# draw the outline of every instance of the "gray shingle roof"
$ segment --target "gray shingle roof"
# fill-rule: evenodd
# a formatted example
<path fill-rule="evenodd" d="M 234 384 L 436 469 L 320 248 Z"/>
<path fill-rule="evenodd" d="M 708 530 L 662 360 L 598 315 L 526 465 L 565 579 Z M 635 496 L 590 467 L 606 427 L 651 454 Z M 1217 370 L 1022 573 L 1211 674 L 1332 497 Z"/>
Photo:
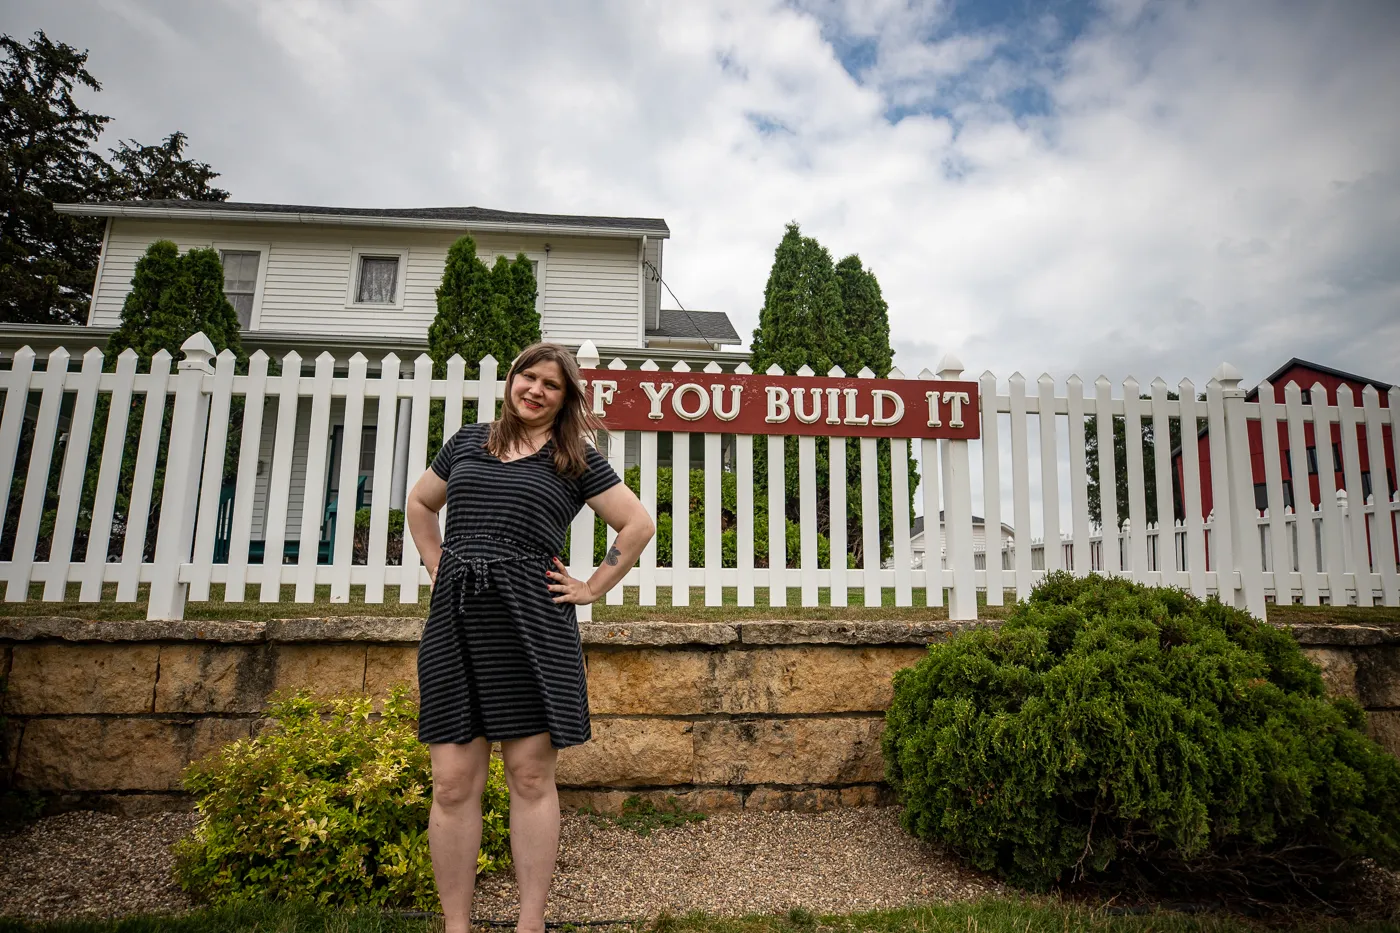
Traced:
<path fill-rule="evenodd" d="M 670 310 L 660 310 L 660 327 L 646 330 L 646 336 L 701 340 L 722 344 L 738 344 L 743 342 L 725 312 Z"/>
<path fill-rule="evenodd" d="M 454 221 L 469 225 L 473 223 L 512 224 L 648 231 L 669 238 L 669 229 L 664 219 L 621 217 L 545 214 L 513 212 L 474 207 L 400 208 L 354 208 L 238 202 L 195 201 L 179 199 L 104 202 L 108 206 L 253 213 L 346 216 L 369 218 Z"/>

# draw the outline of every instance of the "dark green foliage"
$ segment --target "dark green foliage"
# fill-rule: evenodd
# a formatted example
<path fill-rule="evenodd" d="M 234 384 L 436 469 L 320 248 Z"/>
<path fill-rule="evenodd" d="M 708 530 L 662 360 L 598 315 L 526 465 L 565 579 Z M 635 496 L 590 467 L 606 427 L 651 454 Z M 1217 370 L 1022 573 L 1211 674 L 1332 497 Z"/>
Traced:
<path fill-rule="evenodd" d="M 850 342 L 851 356 L 850 364 L 854 369 L 847 368 L 847 364 L 841 364 L 848 373 L 857 373 L 861 365 L 868 366 L 879 377 L 886 377 L 893 366 L 893 353 L 889 338 L 888 306 L 883 298 L 879 284 L 873 272 L 864 268 L 858 255 L 852 254 L 842 259 L 835 267 L 844 311 L 844 326 Z"/>
<path fill-rule="evenodd" d="M 1156 432 L 1153 417 L 1144 414 L 1141 420 L 1141 443 L 1144 477 L 1145 517 L 1148 523 L 1158 522 L 1157 485 L 1158 480 L 1155 463 Z M 1126 422 L 1123 416 L 1114 416 L 1113 421 L 1115 484 L 1117 527 L 1121 528 L 1129 516 L 1129 491 L 1127 457 Z M 1097 414 L 1085 418 L 1085 450 L 1088 480 L 1087 498 L 1091 521 L 1102 525 L 1102 513 L 1099 460 L 1098 423 Z M 1173 487 L 1174 519 L 1184 516 L 1180 487 L 1174 475 L 1167 478 Z M 1169 451 L 1181 447 L 1180 420 L 1170 420 Z M 1177 392 L 1167 392 L 1167 399 L 1178 399 Z M 1149 399 L 1150 395 L 1144 394 L 1140 398 Z"/>
<path fill-rule="evenodd" d="M 63 43 L 53 43 L 41 30 L 26 45 L 5 34 L 0 41 L 0 148 L 0 320 L 13 323 L 85 323 L 103 227 L 101 220 L 58 214 L 51 204 L 85 200 L 103 185 L 105 164 L 91 148 L 110 118 L 86 112 L 73 98 L 74 90 L 100 91 L 100 84 L 86 69 L 87 54 Z"/>
<path fill-rule="evenodd" d="M 100 92 L 101 84 L 86 70 L 87 53 L 51 40 L 40 30 L 26 45 L 7 35 L 0 37 L 0 245 L 0 322 L 81 324 L 86 321 L 104 226 L 101 219 L 59 214 L 53 204 L 131 198 L 175 198 L 224 201 L 229 193 L 208 184 L 218 175 L 207 164 L 183 158 L 185 135 L 177 131 L 156 146 L 143 146 L 133 140 L 120 142 L 109 165 L 91 148 L 111 118 L 84 110 L 73 98 L 74 91 Z"/>
<path fill-rule="evenodd" d="M 463 357 L 467 379 L 478 377 L 480 360 L 489 354 L 498 361 L 498 376 L 502 377 L 521 350 L 541 339 L 539 314 L 535 307 L 536 283 L 530 260 L 520 253 L 513 262 L 500 255 L 490 270 L 477 256 L 475 240 L 463 235 L 449 249 L 440 286 L 436 291 L 438 310 L 428 332 L 428 352 L 434 363 L 434 378 L 445 378 L 448 360 L 455 354 Z M 443 404 L 435 400 L 430 412 L 429 449 L 435 451 L 443 444 Z M 464 418 L 470 422 L 475 416 L 475 404 L 468 402 L 464 409 Z"/>
<path fill-rule="evenodd" d="M 605 825 L 609 823 L 647 838 L 655 830 L 677 827 L 705 820 L 706 814 L 685 810 L 676 796 L 668 796 L 659 808 L 652 800 L 646 800 L 636 794 L 624 799 L 620 814 L 615 816 L 600 814 L 587 807 L 581 808 L 578 814 L 589 816 L 595 825 Z"/>
<path fill-rule="evenodd" d="M 894 362 L 889 340 L 888 308 L 873 272 L 865 268 L 857 255 L 850 255 L 834 266 L 829 252 L 815 239 L 802 236 L 797 223 L 790 223 L 775 253 L 752 346 L 750 365 L 760 374 L 775 364 L 791 375 L 807 364 L 817 376 L 824 376 L 836 365 L 851 377 L 867 366 L 879 379 L 888 377 Z M 847 546 L 857 565 L 863 562 L 860 455 L 859 444 L 847 442 Z M 879 478 L 881 561 L 892 554 L 893 516 L 890 486 L 891 446 L 887 439 L 877 443 L 877 473 Z M 817 442 L 816 463 L 818 526 L 829 539 L 829 439 L 821 438 Z M 786 439 L 784 464 L 787 518 L 795 522 L 799 517 L 797 438 Z M 767 446 L 759 443 L 755 450 L 755 496 L 765 499 L 767 487 Z M 911 444 L 908 461 L 911 514 L 919 473 Z"/>
<path fill-rule="evenodd" d="M 251 740 L 239 740 L 186 771 L 185 788 L 196 796 L 203 820 L 192 836 L 177 846 L 176 879 L 186 891 L 215 904 L 272 901 L 310 901 L 327 907 L 360 905 L 427 910 L 438 909 L 428 849 L 427 828 L 431 789 L 428 747 L 416 740 L 416 707 L 400 686 L 384 701 L 382 715 L 374 717 L 370 697 L 322 701 L 303 692 L 272 706 L 268 714 L 275 724 Z M 496 871 L 509 863 L 508 796 L 501 762 L 494 758 L 482 804 L 484 825 L 478 872 Z"/>
<path fill-rule="evenodd" d="M 1387 867 L 1400 866 L 1400 764 L 1364 735 L 1364 713 L 1352 700 L 1327 698 L 1318 670 L 1301 652 L 1291 635 L 1214 600 L 1203 602 L 1179 591 L 1095 576 L 1081 579 L 1062 572 L 1048 576 L 997 630 L 980 629 L 934 647 L 917 666 L 898 672 L 883 745 L 888 777 L 904 804 L 903 824 L 920 838 L 950 845 L 979 867 L 1036 890 L 1082 878 L 1197 890 L 1242 886 L 1254 895 L 1296 892 L 1347 879 L 1365 857 Z"/>
<path fill-rule="evenodd" d="M 230 192 L 212 186 L 211 182 L 220 175 L 207 164 L 183 157 L 187 136 L 177 130 L 157 145 L 145 146 L 134 140 L 120 140 L 117 149 L 111 149 L 112 158 L 107 198 L 119 200 L 137 199 L 145 200 L 180 199 L 203 201 L 226 201 Z"/>
<path fill-rule="evenodd" d="M 242 348 L 237 315 L 223 292 L 224 277 L 221 259 L 214 249 L 196 248 L 181 256 L 177 244 L 165 239 L 153 242 L 135 266 L 131 290 L 124 301 L 119 327 L 108 342 L 104 363 L 108 372 L 115 369 L 119 354 L 130 348 L 139 356 L 138 372 L 148 371 L 153 356 L 162 349 L 171 355 L 173 374 L 182 356 L 182 344 L 198 331 L 209 337 L 216 354 L 226 349 L 234 353 L 242 372 L 247 360 Z M 84 482 L 84 515 L 80 521 L 80 530 L 85 530 L 90 517 L 86 512 L 95 497 L 100 457 L 110 410 L 110 396 L 98 398 L 90 443 L 89 467 Z M 121 524 L 127 516 L 141 429 L 141 418 L 133 415 L 128 422 L 114 517 Z M 153 545 L 159 514 L 172 405 L 166 407 L 160 453 L 156 466 L 147 532 L 147 552 Z M 236 400 L 231 409 L 224 472 L 225 482 L 234 479 L 242 425 L 242 400 Z M 115 537 L 108 547 L 117 547 L 121 542 Z"/>
<path fill-rule="evenodd" d="M 765 290 L 765 300 L 751 346 L 751 364 L 756 372 L 763 373 L 774 363 L 790 374 L 807 364 L 819 375 L 824 375 L 835 365 L 848 366 L 854 359 L 844 317 L 841 290 L 830 253 L 815 239 L 802 236 L 797 223 L 789 223 L 777 249 Z"/>

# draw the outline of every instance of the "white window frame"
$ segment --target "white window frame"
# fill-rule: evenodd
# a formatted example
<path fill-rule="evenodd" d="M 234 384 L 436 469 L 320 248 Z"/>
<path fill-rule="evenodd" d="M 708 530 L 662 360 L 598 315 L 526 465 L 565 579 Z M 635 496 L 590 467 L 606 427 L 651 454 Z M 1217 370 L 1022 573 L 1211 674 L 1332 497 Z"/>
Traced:
<path fill-rule="evenodd" d="M 498 256 L 503 256 L 512 262 L 518 255 L 523 254 L 528 259 L 538 263 L 538 271 L 536 275 L 537 285 L 536 308 L 543 321 L 545 291 L 544 284 L 546 280 L 548 256 L 545 251 L 491 249 L 478 251 L 478 257 L 490 270 Z"/>
<path fill-rule="evenodd" d="M 261 325 L 261 317 L 270 248 L 269 243 L 253 243 L 234 241 L 214 241 L 211 246 L 219 255 L 222 264 L 222 251 L 259 252 L 259 261 L 257 277 L 249 323 L 249 331 L 259 330 Z"/>
<path fill-rule="evenodd" d="M 409 249 L 405 247 L 384 247 L 359 246 L 352 247 L 345 307 L 352 310 L 401 310 L 404 306 L 407 266 Z M 398 273 L 395 288 L 395 301 L 391 303 L 379 303 L 357 302 L 357 298 L 361 260 L 366 257 L 373 258 L 386 257 L 398 257 Z"/>

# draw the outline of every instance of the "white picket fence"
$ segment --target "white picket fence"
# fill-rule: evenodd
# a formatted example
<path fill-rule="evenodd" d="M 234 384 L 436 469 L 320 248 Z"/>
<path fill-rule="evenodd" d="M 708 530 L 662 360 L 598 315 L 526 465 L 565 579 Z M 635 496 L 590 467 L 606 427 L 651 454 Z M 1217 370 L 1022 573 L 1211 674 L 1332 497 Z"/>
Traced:
<path fill-rule="evenodd" d="M 879 606 L 890 589 L 896 605 L 947 605 L 951 619 L 976 619 L 979 590 L 989 605 L 1002 605 L 1006 589 L 1021 597 L 1048 571 L 1103 572 L 1219 597 L 1264 616 L 1267 600 L 1400 605 L 1393 534 L 1400 504 L 1384 477 L 1385 426 L 1395 461 L 1400 461 L 1400 389 L 1391 390 L 1386 408 L 1369 387 L 1359 409 L 1345 386 L 1331 405 L 1319 386 L 1306 406 L 1292 384 L 1280 405 L 1268 384 L 1248 403 L 1237 372 L 1223 365 L 1199 402 L 1189 380 L 1179 383 L 1180 400 L 1167 399 L 1167 383 L 1154 379 L 1148 400 L 1130 378 L 1118 398 L 1105 378 L 1086 396 L 1081 379 L 1071 376 L 1062 395 L 1047 375 L 1029 395 L 1023 377 L 1013 374 L 1003 395 L 991 373 L 981 376 L 981 441 L 920 440 L 923 515 L 945 515 L 946 551 L 914 566 L 910 549 L 908 438 L 892 439 L 893 562 L 882 569 L 874 438 L 830 444 L 829 514 L 847 515 L 847 455 L 859 444 L 863 566 L 849 566 L 845 521 L 831 523 L 832 567 L 818 567 L 816 438 L 797 438 L 800 550 L 790 568 L 782 522 L 769 523 L 769 567 L 754 566 L 754 435 L 735 437 L 737 567 L 721 566 L 722 435 L 672 434 L 673 489 L 688 490 L 692 442 L 704 451 L 704 561 L 690 567 L 688 497 L 674 497 L 672 566 L 659 566 L 654 540 L 622 583 L 646 606 L 667 586 L 674 605 L 722 605 L 727 589 L 746 607 L 765 589 L 768 606 L 785 606 L 792 588 L 801 605 L 847 605 L 854 589 L 865 606 Z M 253 353 L 244 376 L 199 333 L 186 342 L 176 370 L 163 352 L 143 374 L 128 350 L 106 374 L 99 349 L 87 350 L 75 372 L 66 349 L 51 352 L 41 372 L 27 347 L 0 374 L 0 527 L 12 528 L 12 554 L 0 567 L 7 602 L 27 600 L 35 583 L 46 601 L 64 600 L 69 584 L 78 584 L 80 601 L 98 601 L 111 583 L 118 601 L 133 601 L 148 583 L 148 618 L 181 619 L 187 600 L 206 601 L 217 584 L 227 602 L 283 600 L 285 586 L 303 603 L 328 586 L 332 602 L 387 600 L 416 604 L 429 579 L 407 534 L 398 564 L 387 562 L 389 496 L 372 496 L 366 563 L 353 563 L 354 517 L 337 521 L 328 563 L 318 562 L 333 404 L 344 411 L 338 490 L 357 488 L 362 424 L 375 424 L 375 470 L 392 461 L 401 399 L 409 402 L 407 477 L 419 476 L 428 462 L 428 411 L 433 400 L 445 400 L 445 437 L 461 426 L 465 401 L 475 401 L 478 420 L 490 420 L 504 391 L 494 358 L 482 359 L 479 379 L 466 379 L 463 360 L 453 357 L 445 379 L 433 379 L 430 359 L 418 357 L 409 378 L 391 353 L 372 379 L 365 356 L 356 353 L 343 376 L 328 353 L 304 376 L 300 355 L 289 352 L 273 376 L 265 353 Z M 1159 426 L 1178 419 L 1188 455 L 1183 457 L 1184 520 L 1148 525 L 1141 446 L 1128 444 L 1129 521 L 1122 530 L 1091 526 L 1083 432 L 1088 415 L 1097 415 L 1100 476 L 1115 476 L 1112 418 L 1123 418 L 1129 439 L 1138 437 L 1145 416 Z M 1338 498 L 1331 471 L 1320 470 L 1321 502 L 1307 513 L 1256 510 L 1247 425 L 1260 420 L 1267 438 L 1282 424 L 1289 433 L 1293 475 L 1306 478 L 1304 424 L 1341 425 L 1345 487 L 1361 490 L 1358 429 L 1370 451 L 1375 494 L 1359 506 Z M 140 439 L 120 559 L 107 561 L 125 434 L 132 417 L 140 417 Z M 231 513 L 226 515 L 227 560 L 215 562 L 220 492 L 234 399 L 242 400 L 242 427 Z M 262 532 L 265 563 L 249 563 L 258 458 L 267 410 L 276 410 Z M 298 529 L 288 529 L 297 414 L 310 405 Z M 657 504 L 657 432 L 639 432 L 641 500 L 654 517 Z M 571 572 L 584 576 L 591 571 L 595 516 L 585 508 L 571 528 Z M 1155 457 L 1157 515 L 1174 516 L 1168 431 L 1159 428 Z M 767 436 L 769 515 L 783 514 L 784 437 Z M 979 455 L 988 554 L 1007 553 L 1002 560 L 979 559 L 973 545 L 973 448 Z M 85 560 L 70 560 L 86 472 L 97 471 Z M 1207 427 L 1214 514 L 1202 517 L 1199 467 L 1192 438 Z M 156 467 L 163 457 L 165 473 L 153 558 L 142 555 Z M 1262 445 L 1270 504 L 1283 502 L 1278 446 Z M 89 457 L 88 442 L 99 396 L 111 398 L 104 447 Z M 66 424 L 55 513 L 44 520 L 55 441 Z M 1032 541 L 1032 462 L 1038 464 L 1040 523 L 1058 548 Z M 1003 515 L 1002 420 L 1009 420 L 1010 516 Z M 961 380 L 962 365 L 951 356 L 919 379 Z M 621 473 L 627 437 L 619 431 L 608 436 L 606 456 Z M 16 521 L 5 521 L 13 481 L 21 470 L 25 483 Z M 25 418 L 33 425 L 29 461 L 16 463 Z M 1117 515 L 1114 483 L 1101 484 L 1103 515 Z M 1025 536 L 1024 548 L 1001 539 L 1004 516 Z M 601 365 L 591 342 L 578 351 L 585 371 Z M 47 560 L 35 560 L 42 525 L 49 529 Z M 277 561 L 291 539 L 301 542 L 293 564 Z M 166 407 L 172 409 L 169 445 L 159 450 Z M 1028 446 L 1028 425 L 1038 423 L 1038 457 Z M 624 600 L 621 586 L 607 595 L 609 604 Z M 1062 515 L 1061 490 L 1068 489 L 1068 515 Z"/>

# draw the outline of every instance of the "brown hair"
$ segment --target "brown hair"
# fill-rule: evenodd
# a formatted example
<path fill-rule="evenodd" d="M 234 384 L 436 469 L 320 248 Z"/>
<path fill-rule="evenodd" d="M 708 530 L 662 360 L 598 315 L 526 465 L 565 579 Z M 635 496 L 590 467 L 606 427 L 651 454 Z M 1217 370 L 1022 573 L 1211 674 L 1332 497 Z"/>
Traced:
<path fill-rule="evenodd" d="M 525 348 L 512 363 L 506 377 L 506 393 L 500 418 L 491 423 L 486 449 L 500 459 L 527 439 L 525 426 L 514 406 L 511 391 L 513 380 L 520 371 L 544 362 L 555 362 L 561 370 L 564 386 L 564 399 L 552 425 L 552 439 L 555 446 L 553 458 L 556 470 L 562 475 L 575 478 L 583 474 L 587 466 L 585 441 L 596 444 L 596 433 L 602 426 L 602 420 L 593 414 L 585 396 L 580 369 L 570 351 L 561 345 L 542 341 Z"/>

